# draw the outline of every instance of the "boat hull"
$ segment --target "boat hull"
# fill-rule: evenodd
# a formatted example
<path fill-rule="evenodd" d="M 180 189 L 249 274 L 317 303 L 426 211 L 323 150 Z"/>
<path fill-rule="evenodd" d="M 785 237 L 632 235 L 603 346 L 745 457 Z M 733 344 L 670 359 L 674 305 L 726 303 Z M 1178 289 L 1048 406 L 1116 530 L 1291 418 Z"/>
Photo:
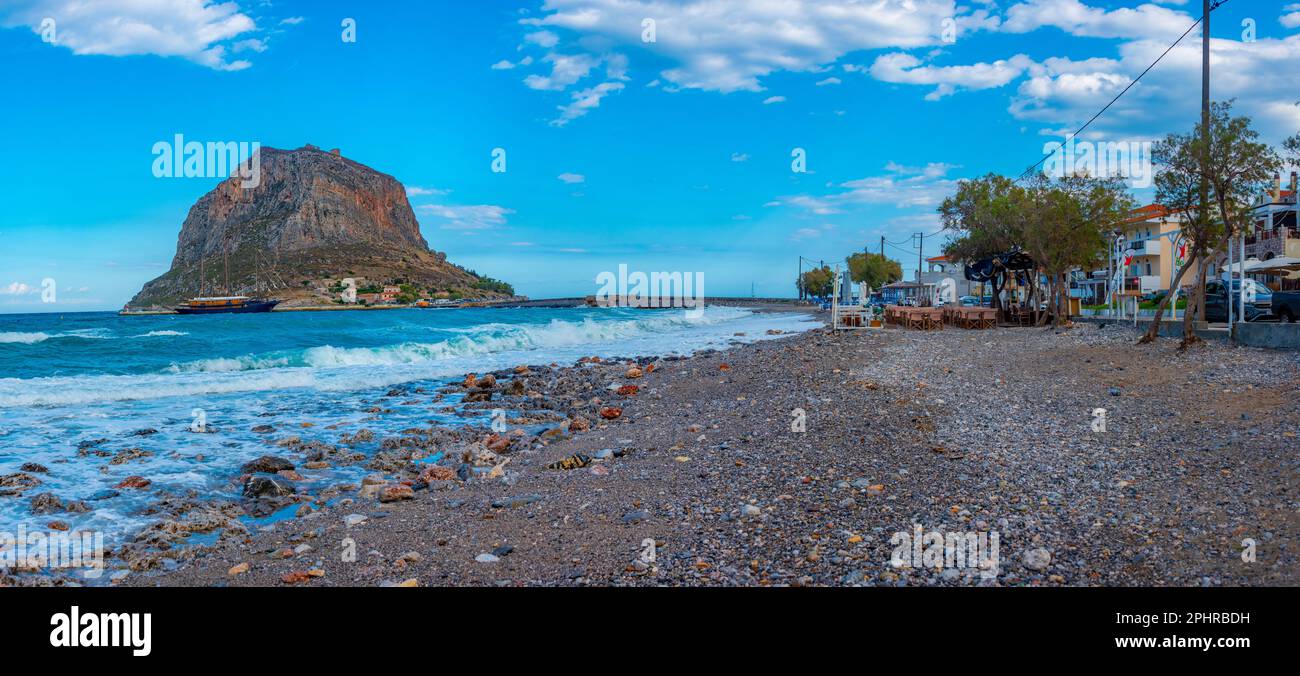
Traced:
<path fill-rule="evenodd" d="M 178 314 L 191 315 L 256 313 L 268 312 L 278 305 L 280 301 L 270 300 L 268 301 L 249 301 L 238 305 L 205 307 L 201 306 L 179 306 L 175 310 Z"/>

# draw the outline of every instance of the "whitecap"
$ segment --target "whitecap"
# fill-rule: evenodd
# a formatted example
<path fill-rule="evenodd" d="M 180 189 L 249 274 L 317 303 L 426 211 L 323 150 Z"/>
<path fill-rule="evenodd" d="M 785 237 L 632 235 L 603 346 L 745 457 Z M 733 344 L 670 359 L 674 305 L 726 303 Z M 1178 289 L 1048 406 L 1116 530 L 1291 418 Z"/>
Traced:
<path fill-rule="evenodd" d="M 0 332 L 0 344 L 12 343 L 25 344 L 34 344 L 48 340 L 51 336 L 48 334 L 40 332 Z"/>

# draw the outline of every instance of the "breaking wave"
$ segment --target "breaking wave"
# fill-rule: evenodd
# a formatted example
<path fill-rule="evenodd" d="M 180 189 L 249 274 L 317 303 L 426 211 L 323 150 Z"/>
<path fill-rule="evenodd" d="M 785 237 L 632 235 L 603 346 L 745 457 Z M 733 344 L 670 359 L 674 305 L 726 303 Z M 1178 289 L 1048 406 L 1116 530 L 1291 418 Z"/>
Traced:
<path fill-rule="evenodd" d="M 725 347 L 737 332 L 748 331 L 761 340 L 763 328 L 779 325 L 792 332 L 812 326 L 804 315 L 757 315 L 743 308 L 715 307 L 694 319 L 679 311 L 648 311 L 645 317 L 586 318 L 579 320 L 552 319 L 547 323 L 523 324 L 487 323 L 472 326 L 439 329 L 444 339 L 362 347 L 317 346 L 230 357 L 216 357 L 176 363 L 150 374 L 56 376 L 25 379 L 0 378 L 0 407 L 73 405 L 106 402 L 309 388 L 324 391 L 345 391 L 388 386 L 417 380 L 453 377 L 472 370 L 492 370 L 522 363 L 570 362 L 581 356 L 596 354 L 604 356 L 683 353 L 706 347 Z M 173 335 L 181 332 L 156 330 L 150 334 Z"/>
<path fill-rule="evenodd" d="M 81 329 L 60 333 L 51 334 L 42 332 L 0 332 L 0 344 L 35 344 L 56 339 L 77 339 L 98 340 L 112 338 L 111 333 L 104 329 Z"/>
<path fill-rule="evenodd" d="M 51 337 L 49 334 L 37 332 L 33 333 L 17 332 L 0 332 L 0 344 L 33 344 L 45 341 Z"/>

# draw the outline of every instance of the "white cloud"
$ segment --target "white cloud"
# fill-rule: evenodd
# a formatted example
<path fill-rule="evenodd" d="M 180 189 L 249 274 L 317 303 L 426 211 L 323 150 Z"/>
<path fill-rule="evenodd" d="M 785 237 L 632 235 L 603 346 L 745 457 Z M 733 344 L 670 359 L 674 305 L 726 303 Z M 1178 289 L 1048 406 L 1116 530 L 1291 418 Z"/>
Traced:
<path fill-rule="evenodd" d="M 585 182 L 585 176 L 580 174 L 566 172 L 559 175 L 557 178 L 561 181 L 567 184 L 580 184 Z"/>
<path fill-rule="evenodd" d="M 518 67 L 527 66 L 532 64 L 534 60 L 532 56 L 524 56 L 517 64 L 506 59 L 503 59 L 491 65 L 491 69 L 496 70 L 509 70 Z"/>
<path fill-rule="evenodd" d="M 781 96 L 772 96 L 763 100 L 763 104 L 766 105 L 785 102 L 787 97 Z"/>
<path fill-rule="evenodd" d="M 1279 17 L 1279 21 L 1285 28 L 1295 28 L 1300 27 L 1300 4 L 1293 4 L 1283 8 L 1287 13 Z"/>
<path fill-rule="evenodd" d="M 839 78 L 835 77 L 830 77 L 823 80 L 816 82 L 816 86 L 838 85 L 842 82 Z"/>
<path fill-rule="evenodd" d="M 606 82 L 589 88 L 571 93 L 572 102 L 567 105 L 558 107 L 561 112 L 560 116 L 550 123 L 555 126 L 564 126 L 569 122 L 586 114 L 592 109 L 599 107 L 600 102 L 606 95 L 624 89 L 625 85 L 620 82 Z"/>
<path fill-rule="evenodd" d="M 4 287 L 0 287 L 0 295 L 25 295 L 37 293 L 38 289 L 30 286 L 24 283 L 15 281 Z"/>
<path fill-rule="evenodd" d="M 431 196 L 440 196 L 449 194 L 452 191 L 443 189 L 415 186 L 406 186 L 406 193 L 408 197 Z"/>
<path fill-rule="evenodd" d="M 296 25 L 300 24 L 305 21 L 305 17 L 300 16 L 286 18 L 280 21 L 280 25 Z"/>
<path fill-rule="evenodd" d="M 259 53 L 265 52 L 267 47 L 264 41 L 260 39 L 248 39 L 234 43 L 232 46 L 233 51 L 237 53 L 244 51 L 253 51 Z"/>
<path fill-rule="evenodd" d="M 748 154 L 736 152 L 731 154 L 730 160 L 733 162 L 744 162 L 748 161 L 750 156 Z"/>
<path fill-rule="evenodd" d="M 534 74 L 526 77 L 524 82 L 530 89 L 560 91 L 577 82 L 588 75 L 600 62 L 599 58 L 586 54 L 574 54 L 568 55 L 551 52 L 541 59 L 552 66 L 550 76 L 545 76 Z"/>
<path fill-rule="evenodd" d="M 627 74 L 628 68 L 628 59 L 626 55 L 617 53 L 612 53 L 604 56 L 606 67 L 606 77 L 611 80 L 615 80 L 626 81 L 630 79 Z"/>
<path fill-rule="evenodd" d="M 1233 112 L 1253 117 L 1256 127 L 1272 141 L 1300 130 L 1300 106 L 1296 106 L 1294 92 L 1300 91 L 1300 34 L 1280 39 L 1262 38 L 1251 44 L 1223 38 L 1210 40 L 1214 100 L 1237 99 Z M 1104 106 L 1168 47 L 1167 41 L 1141 40 L 1120 44 L 1118 59 L 1047 60 L 1020 84 L 1009 110 L 1018 119 L 1043 123 L 1051 126 L 1076 128 Z M 1190 131 L 1198 115 L 1201 48 L 1198 40 L 1181 43 L 1084 133 L 1088 138 L 1112 137 L 1152 138 L 1173 130 Z"/>
<path fill-rule="evenodd" d="M 1079 37 L 1146 39 L 1178 38 L 1195 20 L 1185 13 L 1151 4 L 1143 4 L 1135 8 L 1118 8 L 1111 10 L 1089 6 L 1078 0 L 1026 0 L 1008 8 L 1001 29 L 1007 32 L 1024 33 L 1044 27 L 1055 27 Z"/>
<path fill-rule="evenodd" d="M 984 89 L 1004 86 L 1024 73 L 1033 63 L 1029 57 L 1020 54 L 1005 60 L 967 65 L 944 66 L 922 65 L 922 61 L 913 55 L 899 52 L 882 55 L 869 68 L 870 75 L 883 82 L 926 85 L 937 85 L 937 89 L 927 96 L 927 100 L 936 100 L 954 92 L 957 86 L 970 89 Z"/>
<path fill-rule="evenodd" d="M 525 41 L 548 49 L 553 47 L 558 44 L 559 40 L 558 36 L 554 32 L 548 31 L 538 31 L 525 36 Z"/>
<path fill-rule="evenodd" d="M 897 208 L 934 208 L 955 189 L 956 180 L 947 176 L 956 167 L 943 163 L 930 163 L 921 167 L 906 166 L 891 162 L 886 165 L 884 174 L 848 181 L 832 186 L 836 191 L 826 195 L 816 196 L 806 194 L 783 198 L 783 203 L 799 207 L 815 215 L 828 215 L 842 213 L 852 208 L 868 205 L 891 205 Z"/>
<path fill-rule="evenodd" d="M 54 18 L 58 45 L 70 49 L 76 54 L 117 56 L 148 55 L 180 57 L 213 69 L 229 71 L 242 70 L 253 65 L 247 60 L 229 60 L 227 52 L 240 51 L 225 43 L 234 38 L 257 30 L 254 19 L 241 12 L 236 2 L 213 2 L 209 0 L 98 0 L 94 2 L 79 0 L 18 0 L 16 6 L 3 14 L 2 25 L 9 27 L 27 26 L 37 33 L 44 18 Z M 242 44 L 248 49 L 250 43 L 246 40 Z"/>
<path fill-rule="evenodd" d="M 979 0 L 959 5 L 955 0 L 770 0 L 545 0 L 540 14 L 520 20 L 532 33 L 549 32 L 558 38 L 555 47 L 575 52 L 552 64 L 551 73 L 530 76 L 526 83 L 534 88 L 561 91 L 591 74 L 611 51 L 623 47 L 634 57 L 652 52 L 657 62 L 667 62 L 648 86 L 661 84 L 665 92 L 693 89 L 721 92 L 766 91 L 764 79 L 773 72 L 822 73 L 835 66 L 893 84 L 925 86 L 927 100 L 937 101 L 961 91 L 1015 86 L 1008 108 L 1014 119 L 1056 128 L 1077 127 L 1111 99 L 1194 22 L 1200 4 L 1176 0 L 1131 3 L 1134 7 L 1107 7 L 1103 0 Z M 1300 36 L 1262 37 L 1254 43 L 1214 39 L 1215 99 L 1238 98 L 1237 111 L 1253 116 L 1267 134 L 1300 128 L 1300 106 L 1293 105 L 1300 86 Z M 1199 41 L 1189 38 L 1096 123 L 1098 133 L 1149 133 L 1183 127 L 1199 97 L 1187 94 L 1188 82 L 1199 83 Z M 1067 39 L 1072 52 L 1098 50 L 1070 58 L 1032 59 L 1022 53 L 973 63 L 939 63 L 972 42 L 967 39 L 978 32 L 1036 34 L 1040 46 Z M 618 88 L 605 86 L 584 88 L 551 124 L 562 125 L 598 106 L 602 96 Z M 1290 28 L 1300 27 L 1300 3 L 1285 3 L 1278 21 Z M 951 47 L 942 40 L 944 19 L 955 18 L 963 40 Z M 647 16 L 656 20 L 656 42 L 649 46 L 641 41 L 641 20 Z M 846 54 L 890 50 L 872 57 L 869 66 L 839 62 Z M 610 81 L 621 82 L 626 76 L 626 59 L 607 66 Z M 819 76 L 817 86 L 831 85 L 840 78 Z M 774 95 L 765 101 L 773 104 L 784 99 Z"/>
<path fill-rule="evenodd" d="M 997 25 L 985 10 L 958 9 L 952 0 L 877 0 L 859 3 L 840 0 L 809 0 L 759 3 L 751 0 L 686 0 L 670 3 L 659 0 L 546 0 L 541 17 L 523 20 L 528 25 L 562 28 L 616 42 L 643 47 L 641 21 L 648 16 L 656 20 L 656 40 L 652 50 L 676 64 L 660 73 L 662 78 L 681 88 L 729 92 L 741 90 L 762 91 L 761 78 L 775 71 L 813 72 L 853 50 L 924 47 L 941 45 L 942 19 L 956 16 L 965 31 Z"/>
<path fill-rule="evenodd" d="M 421 205 L 415 209 L 438 220 L 440 229 L 474 231 L 496 229 L 506 224 L 506 216 L 515 212 L 511 209 L 494 205 Z"/>

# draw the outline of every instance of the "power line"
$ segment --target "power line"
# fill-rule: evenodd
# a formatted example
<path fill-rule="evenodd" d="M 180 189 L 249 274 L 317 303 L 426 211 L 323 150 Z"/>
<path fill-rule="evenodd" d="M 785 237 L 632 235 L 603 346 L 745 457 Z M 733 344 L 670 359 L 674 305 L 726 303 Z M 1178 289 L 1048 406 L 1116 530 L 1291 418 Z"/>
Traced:
<path fill-rule="evenodd" d="M 890 247 L 898 251 L 906 254 L 910 256 L 911 255 L 916 253 L 915 249 L 908 250 L 901 247 L 895 246 L 887 242 Z"/>
<path fill-rule="evenodd" d="M 1077 130 L 1070 135 L 1067 139 L 1076 137 L 1087 128 L 1136 84 L 1150 71 L 1195 28 L 1205 19 L 1205 15 L 1201 16 L 1176 40 L 1140 74 L 1133 80 L 1118 94 L 1108 103 Z M 1046 155 L 1029 167 L 1018 177 L 1017 181 L 1022 180 L 1053 155 L 1055 152 Z M 1229 0 L 1217 0 L 1210 8 L 1209 12 L 1216 10 Z"/>

